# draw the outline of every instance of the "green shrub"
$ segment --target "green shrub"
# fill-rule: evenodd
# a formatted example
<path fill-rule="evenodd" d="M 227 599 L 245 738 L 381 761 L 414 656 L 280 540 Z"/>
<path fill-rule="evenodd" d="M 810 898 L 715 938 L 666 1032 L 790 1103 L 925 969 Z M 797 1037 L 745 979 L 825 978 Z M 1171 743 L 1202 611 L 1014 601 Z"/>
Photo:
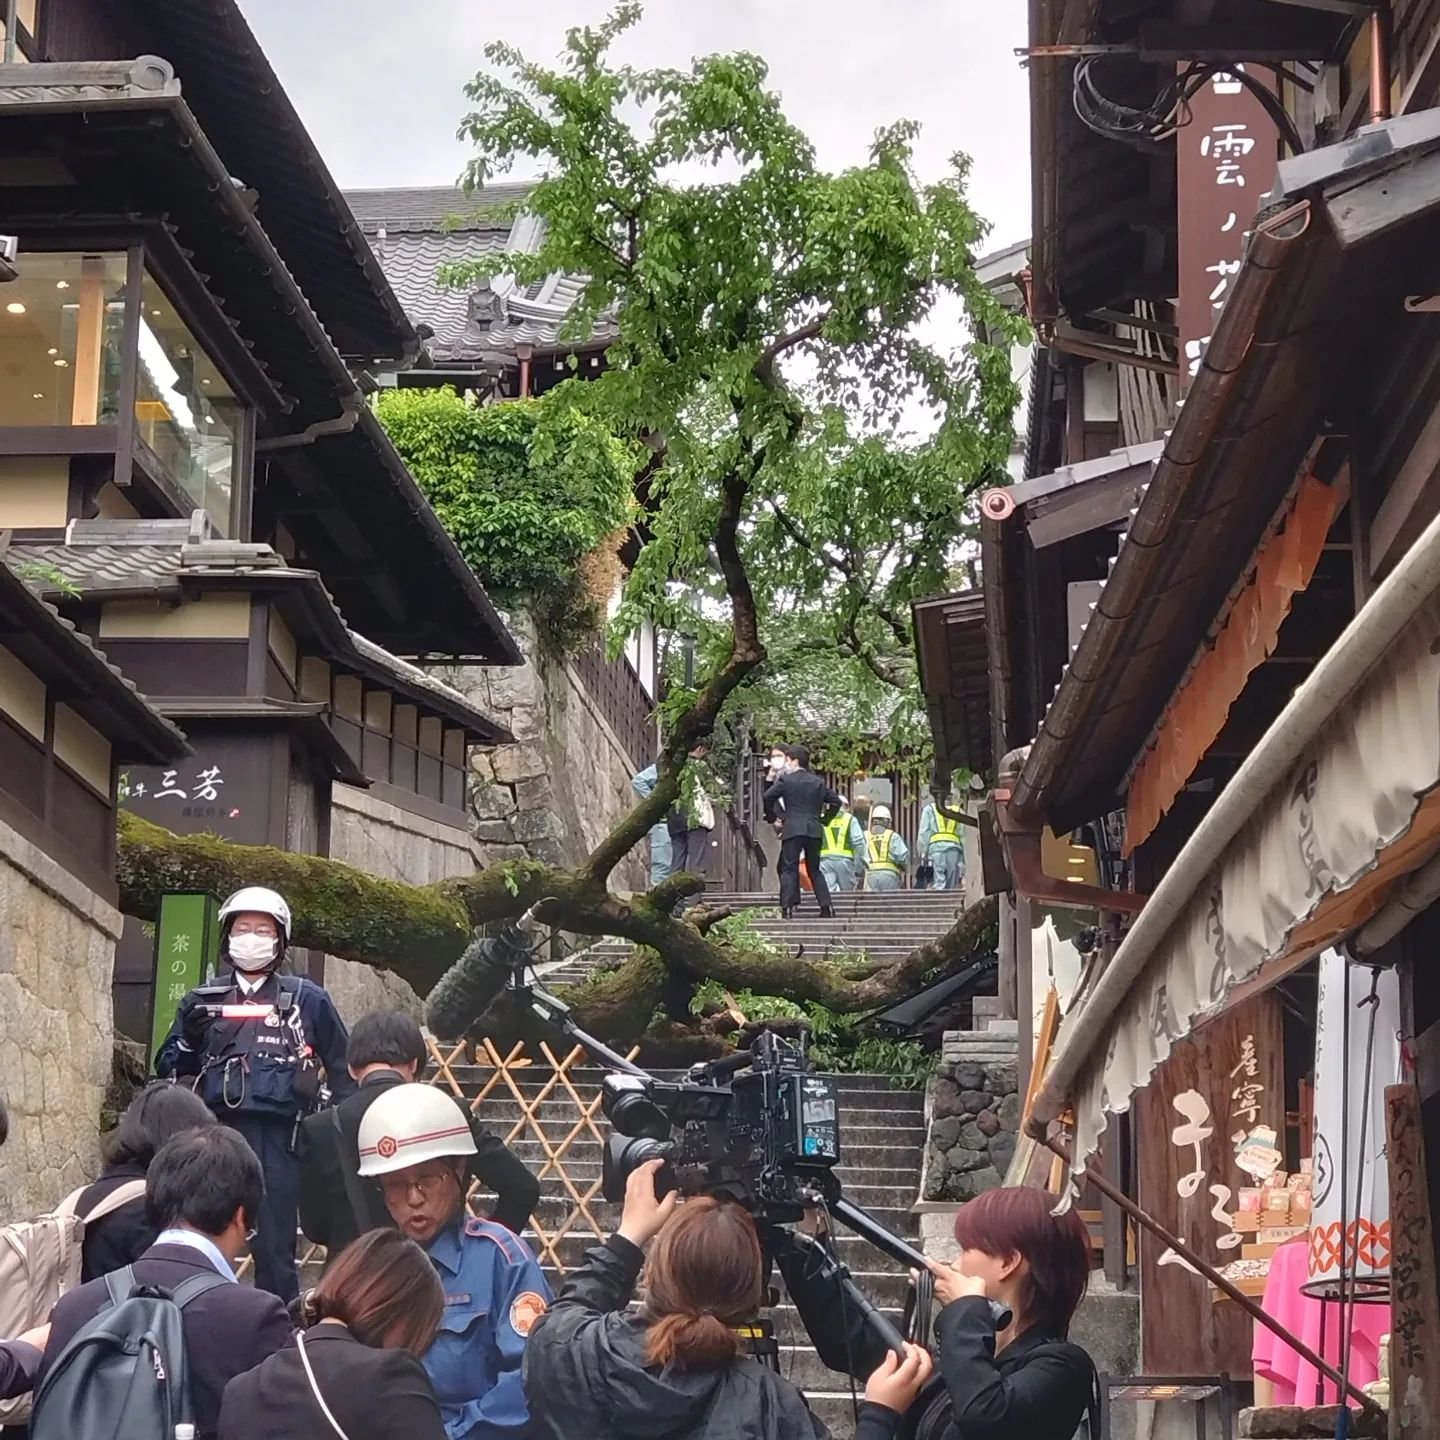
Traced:
<path fill-rule="evenodd" d="M 566 401 L 563 394 L 480 406 L 447 387 L 436 389 L 402 388 L 381 393 L 377 414 L 441 520 L 482 582 L 504 602 L 526 602 L 551 638 L 567 648 L 600 625 L 610 593 L 597 593 L 618 580 L 612 558 L 631 516 L 636 454 L 602 425 Z"/>

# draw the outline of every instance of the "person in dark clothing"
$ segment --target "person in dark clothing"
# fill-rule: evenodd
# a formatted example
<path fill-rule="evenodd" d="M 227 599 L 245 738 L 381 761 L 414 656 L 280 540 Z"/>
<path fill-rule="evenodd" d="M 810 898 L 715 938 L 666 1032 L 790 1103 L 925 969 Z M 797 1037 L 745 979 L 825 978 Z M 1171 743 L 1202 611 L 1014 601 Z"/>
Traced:
<path fill-rule="evenodd" d="M 15 1399 L 31 1391 L 42 1360 L 49 1333 L 49 1326 L 41 1326 L 11 1341 L 0 1342 L 0 1401 Z"/>
<path fill-rule="evenodd" d="M 955 1230 L 960 1252 L 953 1265 L 930 1262 L 941 1309 L 935 1323 L 941 1382 L 921 1401 L 927 1419 L 939 1420 L 939 1411 L 949 1406 L 949 1424 L 931 1431 L 949 1440 L 1070 1440 L 1088 1413 L 1092 1435 L 1098 1436 L 1095 1366 L 1086 1351 L 1066 1339 L 1073 1315 L 1085 1293 L 1090 1269 L 1090 1250 L 1085 1226 L 1074 1209 L 1053 1215 L 1054 1197 L 1035 1187 L 1005 1187 L 985 1192 L 959 1210 Z M 1014 1318 L 998 1332 L 990 1301 L 999 1301 Z"/>
<path fill-rule="evenodd" d="M 146 1086 L 130 1103 L 106 1145 L 107 1161 L 98 1180 L 81 1192 L 75 1210 L 82 1216 L 90 1213 L 123 1185 L 144 1180 L 155 1154 L 173 1134 L 217 1123 L 209 1108 L 188 1089 L 165 1081 L 155 1081 Z M 144 1194 L 84 1227 L 81 1282 L 89 1282 L 133 1263 L 153 1245 L 160 1229 L 148 1213 Z"/>
<path fill-rule="evenodd" d="M 398 1011 L 381 1011 L 361 1016 L 350 1035 L 347 1051 L 348 1070 L 359 1088 L 338 1106 L 308 1117 L 301 1127 L 299 1148 L 300 1174 L 299 1219 L 307 1238 L 326 1247 L 331 1259 L 364 1232 L 394 1225 L 378 1183 L 359 1177 L 358 1133 L 364 1113 L 379 1096 L 397 1085 L 414 1082 L 423 1071 L 428 1057 L 423 1034 L 414 1019 Z M 477 1149 L 469 1164 L 472 1176 L 497 1196 L 490 1219 L 517 1233 L 523 1231 L 539 1199 L 540 1185 L 532 1173 L 499 1139 L 484 1128 L 472 1113 L 469 1120 Z"/>
<path fill-rule="evenodd" d="M 630 1174 L 620 1228 L 604 1245 L 589 1252 L 585 1266 L 569 1275 L 558 1297 L 531 1332 L 523 1364 L 533 1440 L 688 1440 L 699 1436 L 709 1440 L 828 1440 L 829 1433 L 791 1382 L 740 1352 L 735 1326 L 754 1317 L 763 1296 L 764 1261 L 753 1221 L 740 1205 L 708 1196 L 690 1198 L 677 1208 L 676 1191 L 657 1201 L 654 1188 L 657 1160 Z M 890 1440 L 930 1372 L 930 1356 L 912 1345 L 903 1359 L 890 1352 L 869 1378 L 855 1433 L 858 1440 Z M 640 1313 L 627 1313 L 644 1261 L 647 1293 Z M 647 1262 L 643 1247 L 657 1239 Z"/>
<path fill-rule="evenodd" d="M 259 1160 L 242 1137 L 228 1127 L 217 1125 L 178 1133 L 162 1146 L 149 1167 L 146 1180 L 149 1211 L 160 1231 L 156 1243 L 132 1266 L 136 1283 L 173 1291 L 192 1276 L 216 1273 L 235 1283 L 234 1262 L 244 1253 L 265 1186 Z M 199 1295 L 183 1310 L 181 1319 L 197 1434 L 202 1440 L 215 1435 L 224 1387 L 237 1375 L 248 1371 L 293 1339 L 293 1328 L 281 1303 L 272 1293 L 230 1282 Z M 79 1331 L 112 1304 L 104 1279 L 81 1285 L 62 1297 L 51 1312 L 49 1341 L 35 1381 L 38 1421 L 43 1411 L 45 1377 Z"/>
<path fill-rule="evenodd" d="M 354 1088 L 345 1066 L 347 1032 L 331 995 L 314 981 L 280 972 L 294 932 L 292 912 L 283 896 L 265 886 L 247 886 L 230 895 L 219 909 L 222 955 L 230 966 L 213 985 L 192 989 L 180 1003 L 175 1019 L 155 1058 L 156 1074 L 187 1081 L 223 1123 L 242 1135 L 260 1159 L 266 1180 L 253 1251 L 255 1283 L 288 1303 L 298 1295 L 296 1244 L 299 1171 L 295 1153 L 300 1120 L 316 1108 L 322 1095 L 321 1071 L 335 1100 L 345 1099 Z"/>
<path fill-rule="evenodd" d="M 445 1440 L 446 1434 L 434 1391 L 419 1359 L 437 1334 L 446 1304 L 440 1278 L 421 1247 L 395 1230 L 375 1230 L 359 1239 L 331 1266 L 308 1301 L 316 1321 L 291 1347 L 276 1353 L 226 1386 L 220 1414 L 218 1440 L 309 1440 L 338 1430 L 351 1440 Z"/>
<path fill-rule="evenodd" d="M 800 902 L 799 866 L 803 855 L 822 917 L 834 915 L 830 893 L 821 870 L 821 856 L 824 825 L 839 810 L 843 797 L 809 769 L 809 751 L 803 744 L 779 747 L 794 765 L 766 788 L 763 799 L 765 817 L 780 828 L 781 848 L 779 861 L 780 905 L 783 917 L 793 916 Z M 783 817 L 777 811 L 783 805 Z"/>

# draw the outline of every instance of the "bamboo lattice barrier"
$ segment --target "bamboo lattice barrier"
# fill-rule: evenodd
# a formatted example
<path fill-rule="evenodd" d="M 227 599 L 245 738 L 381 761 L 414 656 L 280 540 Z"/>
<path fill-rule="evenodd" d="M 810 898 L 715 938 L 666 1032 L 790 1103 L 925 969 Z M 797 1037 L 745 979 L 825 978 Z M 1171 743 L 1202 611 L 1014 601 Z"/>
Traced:
<path fill-rule="evenodd" d="M 558 1247 L 567 1234 L 587 1232 L 602 1241 L 608 1233 L 592 1207 L 600 1195 L 602 1180 L 598 1174 L 592 1179 L 576 1178 L 566 1169 L 566 1157 L 577 1140 L 592 1139 L 603 1149 L 605 1138 L 596 1122 L 602 1096 L 598 1086 L 587 1099 L 571 1073 L 589 1060 L 584 1051 L 576 1045 L 561 1059 L 546 1041 L 540 1041 L 539 1052 L 551 1073 L 531 1100 L 521 1087 L 524 1076 L 538 1064 L 519 1041 L 503 1056 L 487 1038 L 480 1043 L 474 1064 L 492 1069 L 467 1105 L 477 1115 L 487 1099 L 499 1092 L 512 1098 L 522 1114 L 500 1137 L 507 1146 L 524 1137 L 538 1142 L 546 1159 L 536 1174 L 542 1182 L 551 1175 L 559 1180 L 571 1202 L 567 1213 L 555 1229 L 548 1229 L 537 1213 L 531 1221 L 538 1258 L 563 1274 L 567 1268 Z M 457 1042 L 447 1051 L 433 1037 L 429 1042 L 433 1071 L 428 1083 L 448 1089 L 460 1103 L 467 1103 L 464 1090 L 452 1071 L 457 1061 L 468 1065 L 469 1042 Z M 541 1110 L 547 1104 L 569 1100 L 569 1111 L 542 1123 Z M 547 1132 L 546 1125 L 564 1132 L 558 1142 Z M 626 1057 L 633 1059 L 639 1048 L 635 1046 Z"/>

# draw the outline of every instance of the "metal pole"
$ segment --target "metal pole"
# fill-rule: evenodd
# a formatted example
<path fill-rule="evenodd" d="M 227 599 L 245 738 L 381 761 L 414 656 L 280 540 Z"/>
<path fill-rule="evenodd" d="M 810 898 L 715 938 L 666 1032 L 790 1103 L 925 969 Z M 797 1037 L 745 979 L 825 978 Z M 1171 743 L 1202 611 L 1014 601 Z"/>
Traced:
<path fill-rule="evenodd" d="M 1236 1303 L 1254 1320 L 1269 1330 L 1315 1368 L 1356 1400 L 1362 1409 L 1384 1419 L 1385 1411 L 1288 1330 L 1265 1312 L 1260 1306 L 1196 1253 L 1180 1238 L 1169 1231 L 1114 1185 L 1098 1169 L 1086 1169 L 1086 1179 L 1138 1224 L 1171 1248 L 1206 1279 Z M 1061 1141 L 1048 1137 L 1041 1142 L 1068 1166 L 1072 1164 L 1069 1152 Z"/>
<path fill-rule="evenodd" d="M 1373 123 L 1380 123 L 1390 118 L 1390 81 L 1388 15 L 1389 5 L 1383 0 L 1377 0 L 1369 21 L 1370 57 L 1370 85 L 1371 119 Z"/>
<path fill-rule="evenodd" d="M 15 62 L 16 46 L 16 33 L 18 21 L 18 0 L 7 0 L 4 47 L 4 63 L 8 65 Z"/>

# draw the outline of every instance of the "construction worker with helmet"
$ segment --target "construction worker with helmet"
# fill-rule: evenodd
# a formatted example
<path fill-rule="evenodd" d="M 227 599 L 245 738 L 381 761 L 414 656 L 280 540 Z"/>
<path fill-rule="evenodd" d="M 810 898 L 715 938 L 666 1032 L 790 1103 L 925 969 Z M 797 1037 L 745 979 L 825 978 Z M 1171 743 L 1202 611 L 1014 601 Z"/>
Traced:
<path fill-rule="evenodd" d="M 322 1077 L 338 1100 L 355 1088 L 346 1068 L 347 1030 L 328 991 L 306 978 L 278 973 L 293 932 L 291 911 L 283 896 L 264 886 L 241 887 L 226 900 L 219 911 L 222 969 L 213 980 L 190 991 L 182 1000 L 170 1030 L 155 1057 L 156 1075 L 189 1084 L 221 1122 L 240 1132 L 260 1160 L 266 1183 L 251 1245 L 256 1284 L 288 1303 L 299 1293 L 295 1258 L 299 1181 L 296 1142 L 300 1121 L 321 1103 Z"/>
<path fill-rule="evenodd" d="M 891 827 L 891 812 L 888 806 L 879 803 L 871 811 L 869 832 L 867 836 L 867 862 L 864 887 L 867 892 L 899 890 L 909 859 L 908 849 L 903 840 Z"/>
<path fill-rule="evenodd" d="M 932 889 L 951 890 L 962 888 L 965 873 L 964 842 L 961 826 L 964 822 L 958 816 L 958 808 L 942 807 L 937 795 L 925 805 L 919 823 L 917 846 L 921 860 L 928 861 L 933 870 Z"/>
<path fill-rule="evenodd" d="M 520 1368 L 528 1335 L 550 1306 L 552 1295 L 533 1253 L 519 1237 L 501 1225 L 474 1217 L 467 1209 L 470 1158 L 477 1150 L 467 1114 L 451 1096 L 431 1086 L 414 1083 L 391 1086 L 364 1112 L 358 1134 L 359 1175 L 378 1184 L 395 1225 L 425 1249 L 444 1283 L 445 1305 L 441 1328 L 422 1360 L 437 1397 L 449 1440 L 500 1440 L 525 1434 L 530 1416 Z"/>

